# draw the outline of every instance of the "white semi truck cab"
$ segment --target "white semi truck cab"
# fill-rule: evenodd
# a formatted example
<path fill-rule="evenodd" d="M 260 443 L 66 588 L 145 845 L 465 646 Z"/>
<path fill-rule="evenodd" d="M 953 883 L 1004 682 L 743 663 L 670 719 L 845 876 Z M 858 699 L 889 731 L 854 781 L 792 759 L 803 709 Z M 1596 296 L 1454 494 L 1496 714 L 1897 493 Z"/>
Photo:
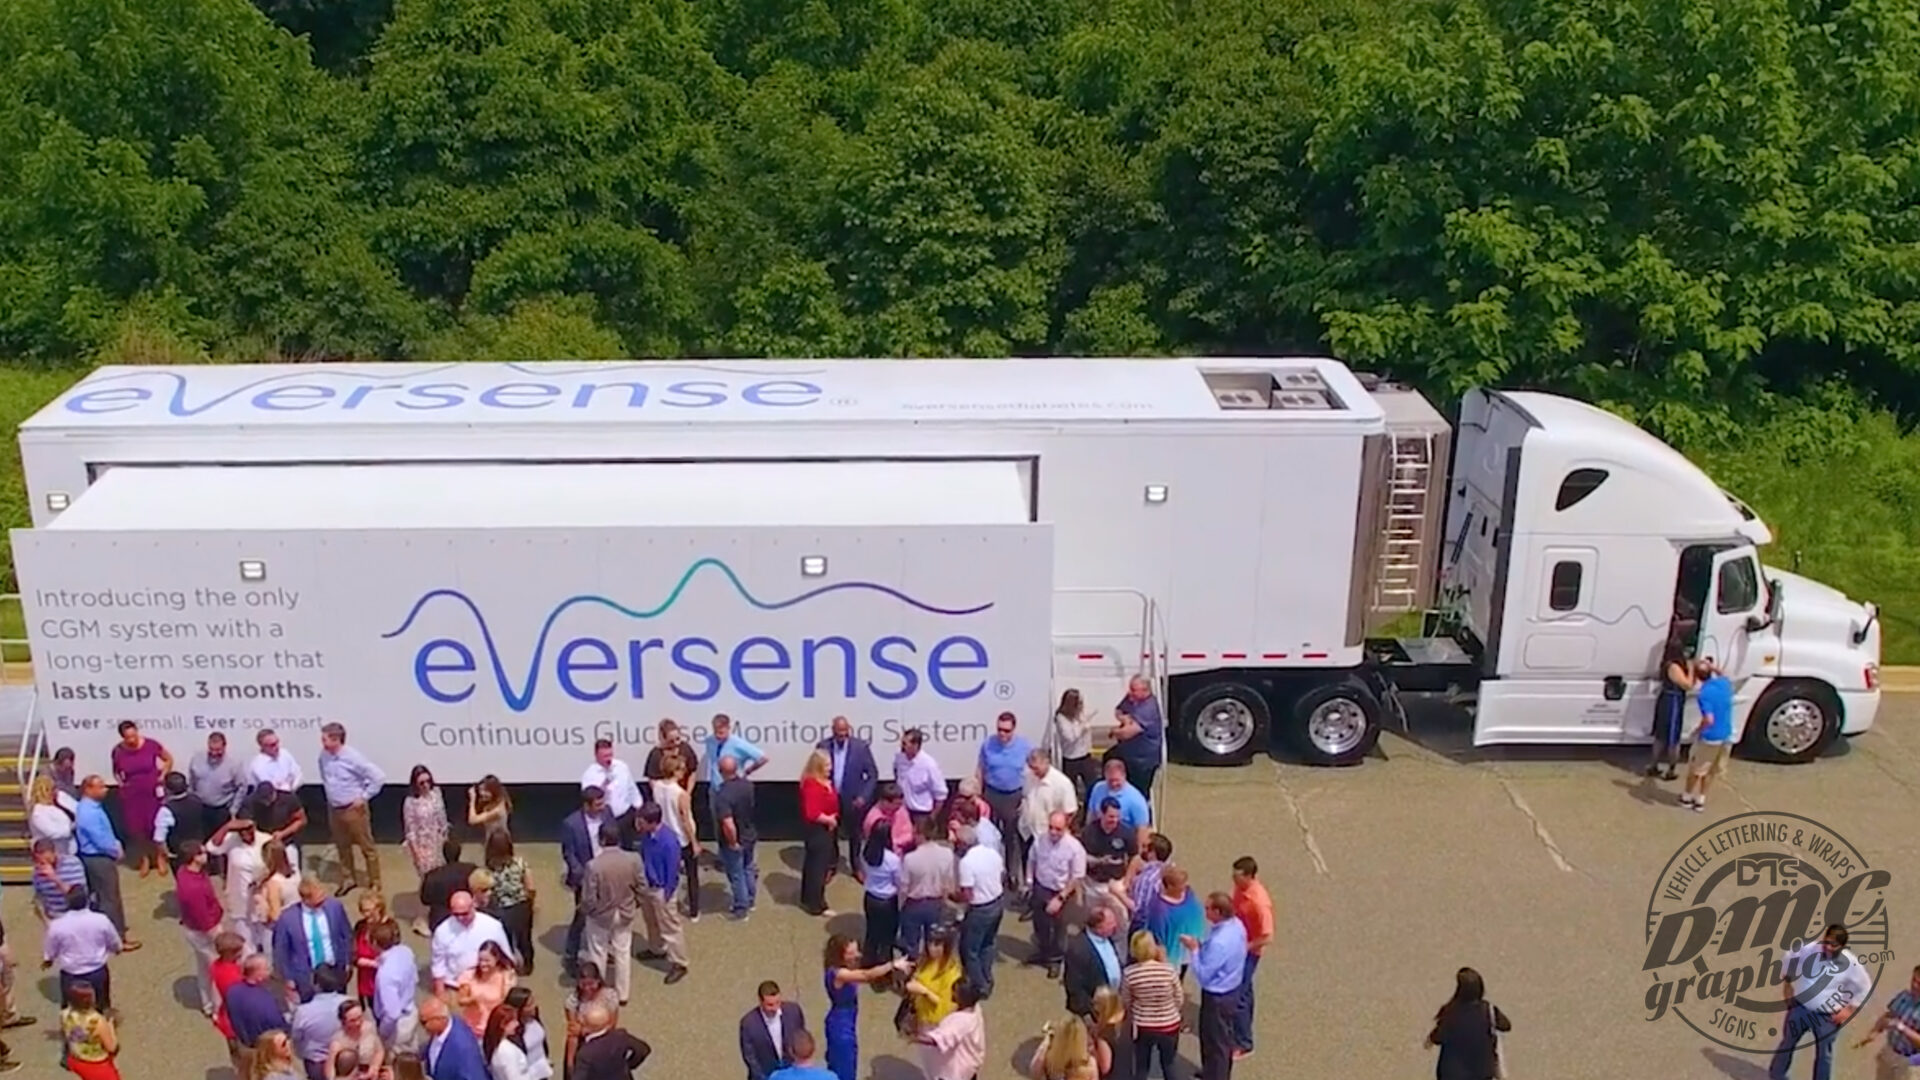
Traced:
<path fill-rule="evenodd" d="M 90 761 L 103 761 L 124 718 L 174 742 L 343 721 L 391 776 L 429 760 L 444 781 L 574 782 L 595 737 L 643 743 L 664 716 L 695 729 L 722 712 L 773 758 L 765 779 L 791 778 L 837 714 L 882 744 L 917 726 L 941 761 L 965 761 L 1004 710 L 1036 738 L 1069 690 L 1103 721 L 1135 675 L 1157 687 L 1174 755 L 1202 763 L 1239 763 L 1282 739 L 1312 763 L 1360 762 L 1412 692 L 1473 695 L 1475 743 L 1633 744 L 1649 738 L 1662 657 L 1673 641 L 1710 656 L 1736 678 L 1748 752 L 1800 762 L 1875 720 L 1880 634 L 1874 607 L 1760 561 L 1770 530 L 1684 457 L 1614 414 L 1545 393 L 1474 391 L 1452 425 L 1419 395 L 1320 357 L 256 365 L 101 368 L 19 429 L 33 524 L 12 537 L 39 692 L 35 722 Z M 1389 623 L 1424 614 L 1422 637 L 1385 637 Z"/>
<path fill-rule="evenodd" d="M 1735 680 L 1746 751 L 1776 761 L 1804 761 L 1817 755 L 1838 735 L 1865 731 L 1877 713 L 1880 634 L 1876 608 L 1804 577 L 1764 566 L 1759 551 L 1773 536 L 1757 515 L 1678 452 L 1612 413 L 1569 399 L 1540 393 L 1472 391 L 1462 404 L 1438 550 L 1438 612 L 1433 628 L 1451 633 L 1468 657 L 1455 660 L 1454 683 L 1477 686 L 1476 743 L 1605 743 L 1649 738 L 1662 658 L 1670 642 L 1713 661 Z M 1416 669 L 1413 649 L 1382 641 L 1373 649 L 1391 682 L 1397 668 Z M 1410 671 L 1404 681 L 1418 686 L 1423 673 Z"/>

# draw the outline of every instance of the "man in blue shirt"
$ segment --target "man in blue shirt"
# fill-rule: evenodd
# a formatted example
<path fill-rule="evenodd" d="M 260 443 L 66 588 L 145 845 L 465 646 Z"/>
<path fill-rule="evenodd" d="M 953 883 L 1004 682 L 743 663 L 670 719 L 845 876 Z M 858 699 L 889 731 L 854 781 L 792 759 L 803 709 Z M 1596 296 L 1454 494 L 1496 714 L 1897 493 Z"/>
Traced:
<path fill-rule="evenodd" d="M 1189 935 L 1181 935 L 1181 942 L 1193 956 L 1192 964 L 1202 995 L 1197 1027 L 1200 1044 L 1201 1067 L 1198 1080 L 1227 1080 L 1231 1075 L 1235 1045 L 1232 1026 L 1239 999 L 1247 953 L 1248 939 L 1246 929 L 1234 913 L 1231 895 L 1215 891 L 1206 899 L 1205 916 L 1210 925 L 1204 941 L 1198 943 Z"/>
<path fill-rule="evenodd" d="M 356 748 L 348 745 L 345 725 L 331 722 L 322 726 L 319 770 L 329 809 L 328 816 L 331 835 L 340 863 L 342 879 L 337 895 L 344 896 L 358 885 L 379 892 L 381 887 L 379 856 L 371 831 L 369 808 L 371 800 L 379 795 L 387 780 L 382 769 Z M 362 867 L 355 866 L 354 852 L 360 852 Z"/>
<path fill-rule="evenodd" d="M 75 815 L 76 850 L 81 860 L 93 908 L 107 916 L 123 939 L 123 951 L 133 951 L 141 946 L 128 932 L 119 879 L 119 860 L 124 856 L 124 848 L 115 833 L 103 804 L 108 789 L 104 779 L 97 775 L 89 775 L 80 783 L 81 797 Z"/>
<path fill-rule="evenodd" d="M 1107 761 L 1104 766 L 1105 778 L 1090 791 L 1085 813 L 1085 820 L 1090 823 L 1099 818 L 1104 803 L 1111 798 L 1119 803 L 1121 826 L 1134 835 L 1136 847 L 1143 846 L 1151 834 L 1151 811 L 1145 795 L 1128 781 L 1126 765 L 1117 759 Z"/>
<path fill-rule="evenodd" d="M 1012 712 L 1003 712 L 997 717 L 995 734 L 985 739 L 979 751 L 976 772 L 982 796 L 991 810 L 995 825 L 1002 836 L 1008 883 L 1024 881 L 1024 846 L 1018 829 L 1028 757 L 1034 747 L 1026 737 L 1017 734 L 1017 720 Z"/>
<path fill-rule="evenodd" d="M 1125 764 L 1127 779 L 1140 791 L 1150 793 L 1162 761 L 1164 730 L 1164 719 L 1150 682 L 1142 676 L 1130 679 L 1128 693 L 1115 709 L 1117 725 L 1111 733 L 1116 743 L 1104 755 L 1105 761 L 1119 760 Z"/>
<path fill-rule="evenodd" d="M 641 835 L 640 852 L 645 880 L 640 906 L 648 937 L 648 947 L 639 955 L 646 959 L 665 958 L 670 965 L 664 983 L 671 985 L 684 979 L 688 972 L 686 942 L 679 914 L 672 902 L 679 884 L 682 850 L 676 835 L 663 827 L 664 811 L 658 803 L 649 803 L 635 812 Z"/>
<path fill-rule="evenodd" d="M 767 756 L 754 744 L 733 734 L 731 718 L 725 714 L 717 714 L 713 717 L 711 731 L 705 743 L 706 756 L 705 769 L 710 809 L 713 795 L 724 782 L 719 770 L 722 757 L 735 761 L 737 777 L 748 778 L 767 763 Z M 711 824 L 717 841 L 725 840 L 721 831 L 719 815 L 711 812 Z"/>
<path fill-rule="evenodd" d="M 1716 668 L 1710 658 L 1701 658 L 1695 665 L 1697 685 L 1696 695 L 1702 721 L 1684 790 L 1680 798 L 1681 804 L 1690 806 L 1697 812 L 1705 812 L 1707 790 L 1713 776 L 1725 774 L 1734 739 L 1734 689 L 1730 679 Z"/>
<path fill-rule="evenodd" d="M 253 954 L 242 963 L 242 981 L 227 989 L 224 1001 L 237 1044 L 235 1067 L 240 1076 L 251 1076 L 254 1048 L 262 1035 L 274 1030 L 290 1032 L 290 1024 L 283 1008 L 283 998 L 267 984 L 271 974 L 271 965 L 265 954 Z"/>

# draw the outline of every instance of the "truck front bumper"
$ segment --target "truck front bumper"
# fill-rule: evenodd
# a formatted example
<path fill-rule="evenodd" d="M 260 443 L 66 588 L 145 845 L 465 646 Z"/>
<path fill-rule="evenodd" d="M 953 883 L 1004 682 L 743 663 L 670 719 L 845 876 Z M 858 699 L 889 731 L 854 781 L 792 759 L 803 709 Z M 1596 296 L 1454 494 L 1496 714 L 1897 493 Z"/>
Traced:
<path fill-rule="evenodd" d="M 1842 709 L 1841 733 L 1849 736 L 1863 733 L 1872 727 L 1881 704 L 1882 694 L 1881 689 L 1863 690 L 1839 691 Z"/>

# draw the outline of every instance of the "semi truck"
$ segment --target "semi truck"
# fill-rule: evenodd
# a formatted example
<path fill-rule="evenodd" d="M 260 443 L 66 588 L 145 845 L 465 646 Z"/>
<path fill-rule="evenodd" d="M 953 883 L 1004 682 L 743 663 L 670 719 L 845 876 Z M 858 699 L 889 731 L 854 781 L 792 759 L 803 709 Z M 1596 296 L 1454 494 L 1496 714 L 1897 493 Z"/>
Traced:
<path fill-rule="evenodd" d="M 600 738 L 642 749 L 665 716 L 701 733 L 722 713 L 774 759 L 762 778 L 792 778 L 837 715 L 885 748 L 911 727 L 957 773 L 1003 711 L 1037 739 L 1068 688 L 1103 720 L 1137 675 L 1159 694 L 1174 757 L 1209 765 L 1243 762 L 1279 741 L 1315 764 L 1360 763 L 1412 694 L 1444 693 L 1471 705 L 1474 743 L 1634 744 L 1650 738 L 1663 654 L 1680 642 L 1735 677 L 1744 749 L 1775 761 L 1803 762 L 1875 720 L 1880 636 L 1875 607 L 1759 559 L 1770 529 L 1684 456 L 1615 414 L 1545 392 L 1474 390 L 1451 425 L 1419 393 L 1321 357 L 281 365 L 100 368 L 20 427 L 33 522 L 11 536 L 46 738 L 102 763 L 122 720 L 182 744 L 225 730 L 244 747 L 267 726 L 289 740 L 334 720 L 393 777 L 424 761 L 445 781 L 573 782 Z"/>

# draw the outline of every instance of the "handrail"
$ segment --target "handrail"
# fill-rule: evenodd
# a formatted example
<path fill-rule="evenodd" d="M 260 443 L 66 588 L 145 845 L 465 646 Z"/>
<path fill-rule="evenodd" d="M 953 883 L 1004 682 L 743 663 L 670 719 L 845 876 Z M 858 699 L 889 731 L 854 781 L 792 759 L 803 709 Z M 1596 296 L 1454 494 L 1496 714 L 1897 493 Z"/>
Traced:
<path fill-rule="evenodd" d="M 1137 672 L 1139 677 L 1147 679 L 1156 700 L 1161 703 L 1163 714 L 1163 730 L 1160 745 L 1160 761 L 1151 790 L 1147 793 L 1155 826 L 1164 829 L 1168 735 L 1165 729 L 1166 684 L 1163 663 L 1164 656 L 1165 624 L 1157 602 L 1142 590 L 1129 587 L 1060 587 L 1053 590 L 1057 594 L 1093 596 L 1129 596 L 1139 601 L 1141 608 L 1138 634 L 1141 656 Z M 1049 716 L 1046 746 L 1050 759 L 1057 764 L 1060 760 L 1057 734 Z M 1069 634 L 1078 638 L 1116 637 L 1120 634 Z"/>
<path fill-rule="evenodd" d="M 26 729 L 21 738 L 15 774 L 22 777 L 22 801 L 29 801 L 43 755 L 45 740 L 45 726 L 39 723 L 37 686 L 31 693 L 27 712 Z"/>

